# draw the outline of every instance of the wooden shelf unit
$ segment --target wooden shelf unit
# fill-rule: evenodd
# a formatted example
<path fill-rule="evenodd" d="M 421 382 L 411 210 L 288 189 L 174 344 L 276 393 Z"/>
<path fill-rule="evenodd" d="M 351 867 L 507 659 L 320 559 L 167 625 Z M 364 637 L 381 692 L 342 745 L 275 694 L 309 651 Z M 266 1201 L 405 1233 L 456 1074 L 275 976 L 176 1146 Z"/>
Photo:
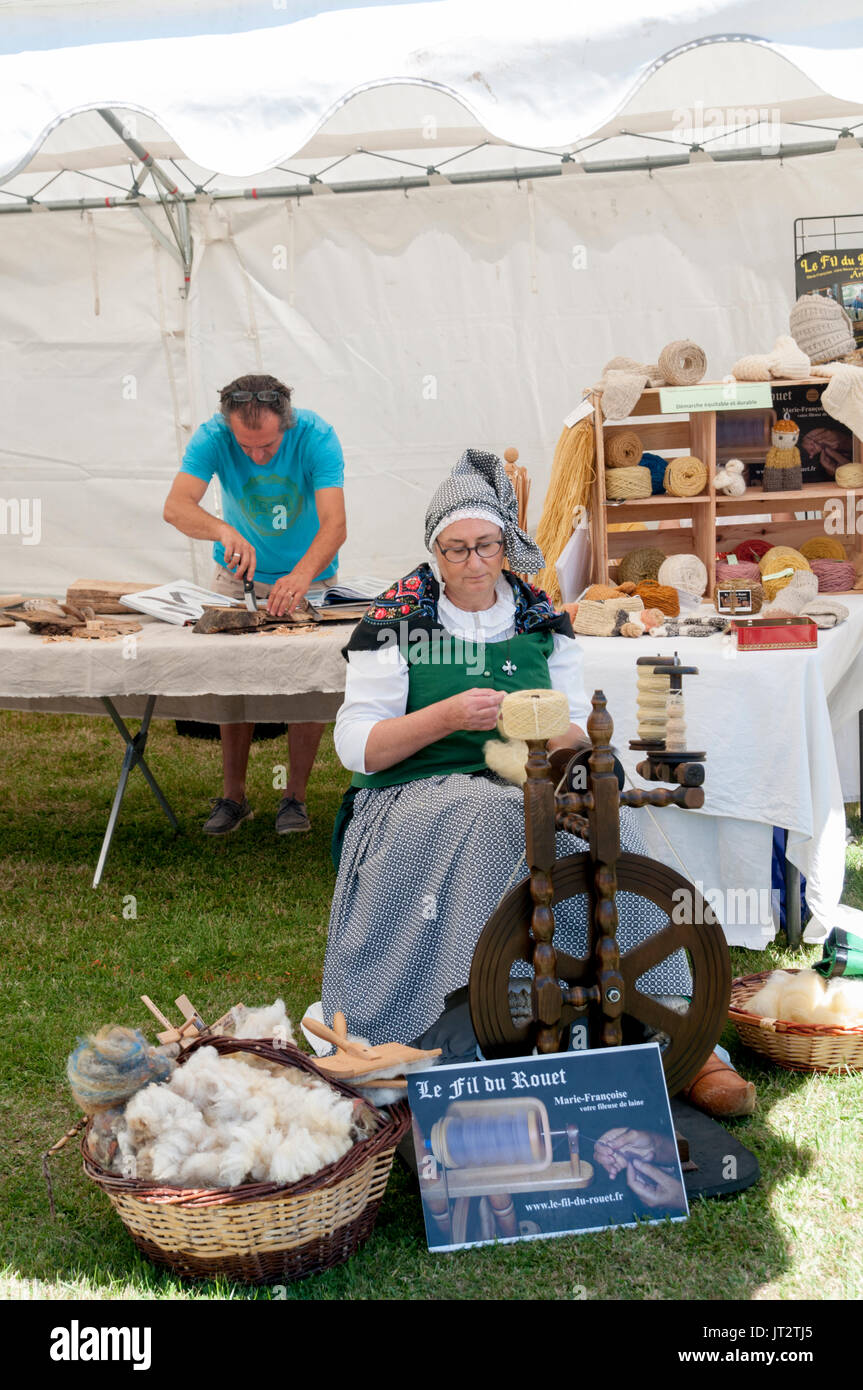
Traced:
<path fill-rule="evenodd" d="M 589 393 L 594 409 L 596 445 L 595 478 L 591 488 L 590 525 L 593 561 L 590 575 L 594 583 L 614 583 L 615 563 L 631 550 L 654 545 L 668 554 L 695 553 L 705 564 L 708 574 L 707 598 L 712 598 L 715 582 L 715 552 L 731 550 L 744 539 L 757 537 L 798 548 L 806 539 L 825 534 L 823 518 L 776 520 L 782 514 L 822 510 L 821 504 L 829 498 L 847 499 L 850 491 L 829 481 L 805 484 L 801 490 L 765 493 L 761 487 L 748 487 L 743 497 L 730 497 L 715 491 L 717 411 L 694 412 L 688 416 L 661 414 L 658 387 L 645 389 L 627 420 L 605 424 L 597 391 Z M 661 494 L 642 499 L 608 500 L 605 494 L 605 449 L 610 438 L 632 429 L 638 433 L 645 450 L 667 458 L 669 450 L 698 456 L 708 468 L 706 491 L 694 497 L 682 498 Z M 608 526 L 632 522 L 659 522 L 671 520 L 690 521 L 692 526 L 667 529 L 609 532 Z M 863 536 L 855 529 L 854 534 L 837 533 L 851 560 L 863 555 Z M 803 381 L 772 381 L 771 386 L 827 385 L 826 378 L 810 378 Z M 853 461 L 861 462 L 861 441 L 854 435 Z M 752 522 L 725 520 L 749 515 L 771 518 Z M 640 424 L 642 416 L 663 416 L 659 419 Z"/>

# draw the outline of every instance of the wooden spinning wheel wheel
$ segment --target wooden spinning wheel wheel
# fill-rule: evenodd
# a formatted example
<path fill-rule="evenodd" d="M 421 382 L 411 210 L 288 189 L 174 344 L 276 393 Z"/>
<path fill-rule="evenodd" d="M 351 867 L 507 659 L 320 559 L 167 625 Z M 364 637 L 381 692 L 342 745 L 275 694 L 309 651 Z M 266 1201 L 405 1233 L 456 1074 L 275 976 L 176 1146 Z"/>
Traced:
<path fill-rule="evenodd" d="M 672 769 L 662 760 L 662 780 L 679 780 L 678 790 L 620 792 L 609 743 L 613 726 L 601 692 L 595 692 L 588 728 L 593 747 L 587 792 L 557 794 L 544 738 L 530 740 L 525 791 L 526 846 L 530 877 L 506 894 L 482 931 L 474 953 L 469 982 L 469 1004 L 474 1031 L 483 1054 L 489 1058 L 525 1055 L 536 1046 L 541 1053 L 559 1049 L 563 1028 L 577 1021 L 586 1023 L 591 1047 L 623 1043 L 632 1019 L 668 1036 L 662 1060 L 670 1094 L 683 1089 L 696 1075 L 717 1042 L 727 1015 L 731 978 L 730 962 L 723 929 L 694 886 L 669 866 L 619 849 L 619 807 L 649 804 L 694 807 L 703 805 L 703 790 L 690 784 L 696 763 L 684 759 Z M 681 948 L 687 952 L 694 982 L 688 1011 L 682 1015 L 636 987 L 638 978 Z M 667 915 L 667 924 L 626 953 L 618 952 L 615 893 L 619 889 L 643 897 Z M 574 957 L 554 947 L 554 905 L 583 893 L 589 902 L 586 956 Z M 521 1025 L 512 1019 L 509 993 L 512 967 L 519 961 L 532 962 L 531 1021 Z M 569 829 L 589 839 L 590 851 L 555 860 L 554 830 Z M 640 1042 L 643 1032 L 634 1028 L 631 1040 Z"/>
<path fill-rule="evenodd" d="M 710 1054 L 726 1020 L 731 978 L 730 963 L 724 934 L 694 887 L 674 870 L 640 855 L 624 853 L 617 860 L 617 889 L 638 894 L 668 914 L 669 925 L 620 956 L 619 969 L 623 979 L 624 1017 L 666 1033 L 670 1040 L 662 1056 L 670 1094 L 687 1086 Z M 521 1026 L 513 1022 L 508 991 L 511 968 L 517 961 L 530 961 L 534 944 L 530 933 L 531 901 L 529 880 L 509 891 L 485 926 L 474 953 L 469 989 L 472 1022 L 482 1053 L 489 1058 L 526 1055 L 535 1045 L 536 1022 Z M 677 1013 L 635 987 L 641 975 L 681 948 L 688 952 L 693 982 L 692 1002 L 686 1014 Z M 553 872 L 554 894 L 552 906 L 577 895 L 590 893 L 592 863 L 589 853 L 571 855 L 557 861 Z M 557 978 L 569 986 L 585 986 L 593 977 L 595 965 L 588 946 L 588 955 L 579 958 L 556 950 Z M 671 896 L 679 889 L 691 895 L 696 925 L 672 920 L 679 901 Z M 585 1012 L 564 1001 L 560 1021 L 562 1027 L 585 1018 Z"/>

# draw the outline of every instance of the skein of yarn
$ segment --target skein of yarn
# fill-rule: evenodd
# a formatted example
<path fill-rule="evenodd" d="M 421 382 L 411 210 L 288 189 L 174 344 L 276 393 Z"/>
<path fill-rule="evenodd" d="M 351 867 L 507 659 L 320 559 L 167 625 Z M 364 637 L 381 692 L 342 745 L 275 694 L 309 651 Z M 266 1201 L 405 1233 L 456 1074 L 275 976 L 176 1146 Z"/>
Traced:
<path fill-rule="evenodd" d="M 827 559 L 812 559 L 811 568 L 818 580 L 818 590 L 822 593 L 847 591 L 853 589 L 856 573 L 854 565 L 846 561 Z"/>
<path fill-rule="evenodd" d="M 676 589 L 670 586 L 644 581 L 639 584 L 636 591 L 643 601 L 645 609 L 657 609 L 666 616 L 675 617 L 679 615 L 680 607 L 678 594 Z"/>
<path fill-rule="evenodd" d="M 670 460 L 664 478 L 664 487 L 667 494 L 680 497 L 688 497 L 700 494 L 706 486 L 708 473 L 706 465 L 695 456 L 685 456 Z"/>
<path fill-rule="evenodd" d="M 771 548 L 770 543 L 757 537 L 741 542 L 736 548 L 735 553 L 739 561 L 759 563 L 761 559 Z"/>
<path fill-rule="evenodd" d="M 834 537 L 823 536 L 825 537 L 813 537 L 802 544 L 799 548 L 801 553 L 811 562 L 815 560 L 832 560 L 843 561 L 847 560 L 847 552 L 841 541 Z"/>
<path fill-rule="evenodd" d="M 637 585 L 644 581 L 652 582 L 656 580 L 661 566 L 666 558 L 665 552 L 656 547 L 642 547 L 632 550 L 621 558 L 617 571 L 618 584 L 630 581 Z"/>
<path fill-rule="evenodd" d="M 635 467 L 641 462 L 643 451 L 641 440 L 636 431 L 626 430 L 609 438 L 605 446 L 605 461 L 607 466 L 612 468 L 623 467 Z"/>
<path fill-rule="evenodd" d="M 809 571 L 811 567 L 807 559 L 798 551 L 789 547 L 777 546 L 769 549 L 759 562 L 765 596 L 770 601 L 788 584 L 793 576 L 771 577 L 778 576 L 781 571 L 788 569 Z"/>
<path fill-rule="evenodd" d="M 150 1047 L 141 1031 L 109 1024 L 86 1038 L 81 1038 L 67 1060 L 66 1071 L 73 1096 L 81 1109 L 88 1113 L 120 1104 L 152 1081 L 163 1081 L 172 1074 L 174 1061 Z"/>
<path fill-rule="evenodd" d="M 606 497 L 612 500 L 649 497 L 652 493 L 652 484 L 650 470 L 640 466 L 618 466 L 608 470 L 605 475 Z"/>
<path fill-rule="evenodd" d="M 835 473 L 835 481 L 838 486 L 850 489 L 863 487 L 863 464 L 851 463 L 837 466 Z"/>
<path fill-rule="evenodd" d="M 675 386 L 694 385 L 704 378 L 707 368 L 706 354 L 693 340 L 674 340 L 665 346 L 659 354 L 658 366 L 661 374 L 669 385 Z"/>
<path fill-rule="evenodd" d="M 554 603 L 560 603 L 561 594 L 556 562 L 572 536 L 576 509 L 587 505 L 594 476 L 595 431 L 591 419 L 583 419 L 572 428 L 564 427 L 555 448 L 550 479 L 541 516 L 537 528 L 536 539 L 546 561 L 545 567 L 537 576 L 534 582 L 547 593 Z"/>
<path fill-rule="evenodd" d="M 729 581 L 741 581 L 760 582 L 761 572 L 757 563 L 746 561 L 736 564 L 717 561 L 715 568 L 716 580 L 717 584 Z"/>
<path fill-rule="evenodd" d="M 708 578 L 706 566 L 696 555 L 684 553 L 669 555 L 660 568 L 656 579 L 660 586 L 668 586 L 678 590 L 682 590 L 699 598 L 703 596 L 707 588 Z"/>

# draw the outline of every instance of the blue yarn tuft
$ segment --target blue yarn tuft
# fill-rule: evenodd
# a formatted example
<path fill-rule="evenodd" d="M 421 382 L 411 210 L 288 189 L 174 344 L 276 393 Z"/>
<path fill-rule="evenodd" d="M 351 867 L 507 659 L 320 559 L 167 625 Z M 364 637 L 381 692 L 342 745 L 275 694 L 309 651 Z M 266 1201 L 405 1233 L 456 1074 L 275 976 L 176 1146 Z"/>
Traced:
<path fill-rule="evenodd" d="M 647 467 L 651 473 L 652 494 L 660 494 L 664 492 L 663 482 L 665 471 L 667 467 L 667 461 L 655 453 L 645 452 L 640 461 L 641 465 Z"/>

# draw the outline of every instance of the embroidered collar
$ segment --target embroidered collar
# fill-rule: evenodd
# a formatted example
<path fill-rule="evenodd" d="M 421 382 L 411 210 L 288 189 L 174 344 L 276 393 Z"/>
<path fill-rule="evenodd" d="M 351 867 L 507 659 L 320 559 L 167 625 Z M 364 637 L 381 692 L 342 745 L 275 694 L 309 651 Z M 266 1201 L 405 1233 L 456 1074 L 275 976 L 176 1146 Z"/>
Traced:
<path fill-rule="evenodd" d="M 364 617 L 355 629 L 345 651 L 378 646 L 378 632 L 388 627 L 397 628 L 402 621 L 417 622 L 429 627 L 439 626 L 438 603 L 441 593 L 440 586 L 429 564 L 423 562 L 372 601 Z M 516 635 L 547 628 L 572 636 L 572 630 L 568 615 L 556 612 L 546 593 L 523 580 L 510 571 L 503 571 L 501 578 L 511 586 L 515 603 L 514 620 Z"/>

